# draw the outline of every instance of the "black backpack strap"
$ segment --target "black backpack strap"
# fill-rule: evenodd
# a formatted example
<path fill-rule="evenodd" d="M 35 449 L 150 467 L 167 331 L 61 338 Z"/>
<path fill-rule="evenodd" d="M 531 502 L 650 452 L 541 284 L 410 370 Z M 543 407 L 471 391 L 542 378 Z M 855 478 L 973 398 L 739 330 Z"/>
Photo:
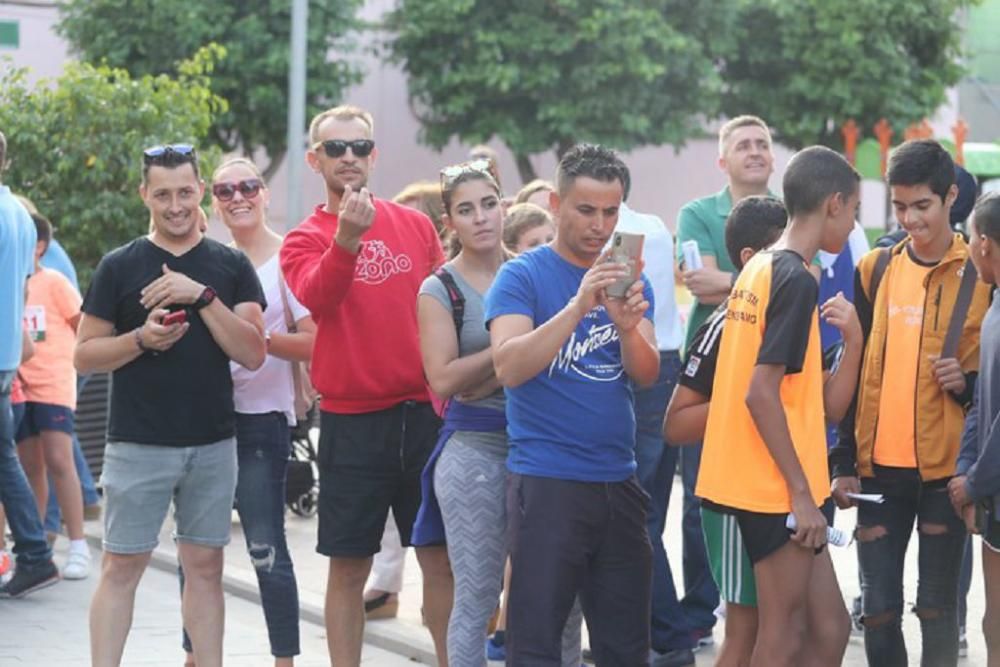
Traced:
<path fill-rule="evenodd" d="M 965 263 L 959 289 L 948 326 L 941 353 L 941 358 L 952 358 L 956 356 L 964 324 L 971 304 L 978 275 L 975 267 L 970 258 Z"/>
<path fill-rule="evenodd" d="M 891 248 L 883 247 L 879 251 L 870 279 L 868 293 L 869 301 L 873 308 L 875 303 L 879 287 L 886 270 L 891 260 Z"/>
<path fill-rule="evenodd" d="M 461 335 L 461 330 L 463 325 L 465 308 L 465 298 L 451 273 L 441 267 L 435 271 L 434 275 L 441 281 L 445 288 L 448 295 L 451 307 L 453 320 L 456 330 L 457 339 L 460 345 Z"/>

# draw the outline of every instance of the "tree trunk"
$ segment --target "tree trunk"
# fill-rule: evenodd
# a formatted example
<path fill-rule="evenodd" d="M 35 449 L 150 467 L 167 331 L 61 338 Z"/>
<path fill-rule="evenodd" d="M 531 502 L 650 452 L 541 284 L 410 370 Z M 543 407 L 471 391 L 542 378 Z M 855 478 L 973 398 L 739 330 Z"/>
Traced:
<path fill-rule="evenodd" d="M 524 153 L 515 153 L 514 155 L 517 168 L 523 185 L 529 183 L 537 178 L 537 173 L 530 159 L 530 156 Z"/>
<path fill-rule="evenodd" d="M 556 148 L 556 152 L 557 160 L 561 160 L 565 153 L 573 147 L 576 143 L 573 139 L 567 138 L 563 138 L 558 141 Z"/>
<path fill-rule="evenodd" d="M 262 175 L 265 182 L 269 182 L 281 165 L 286 155 L 286 149 L 276 149 L 273 155 L 269 154 L 269 161 L 266 168 L 262 169 Z"/>

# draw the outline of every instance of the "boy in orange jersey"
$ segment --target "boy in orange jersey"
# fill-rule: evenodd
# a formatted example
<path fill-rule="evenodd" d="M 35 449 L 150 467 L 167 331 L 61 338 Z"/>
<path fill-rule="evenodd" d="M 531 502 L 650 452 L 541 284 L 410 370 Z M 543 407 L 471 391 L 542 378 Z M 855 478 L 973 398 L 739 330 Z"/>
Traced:
<path fill-rule="evenodd" d="M 717 366 L 727 372 L 715 374 L 703 455 L 696 492 L 709 510 L 735 516 L 757 583 L 759 626 L 750 667 L 797 667 L 841 664 L 851 624 L 826 550 L 827 524 L 819 509 L 828 495 L 823 377 L 817 314 L 818 284 L 807 268 L 818 250 L 839 253 L 852 229 L 859 200 L 859 175 L 838 153 L 822 147 L 810 147 L 793 156 L 783 180 L 784 198 L 790 221 L 784 234 L 772 248 L 750 259 L 738 278 L 729 301 Z M 793 531 L 785 527 L 791 513 L 798 527 Z"/>

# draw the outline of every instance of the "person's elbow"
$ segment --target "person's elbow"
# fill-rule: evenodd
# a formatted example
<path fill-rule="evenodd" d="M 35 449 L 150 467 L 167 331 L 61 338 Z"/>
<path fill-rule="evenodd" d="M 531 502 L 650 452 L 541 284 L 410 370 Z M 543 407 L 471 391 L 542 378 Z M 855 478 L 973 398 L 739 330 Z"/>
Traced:
<path fill-rule="evenodd" d="M 518 372 L 516 362 L 507 351 L 501 348 L 494 351 L 494 370 L 498 383 L 503 387 L 508 389 L 517 387 L 524 383 L 526 379 Z"/>
<path fill-rule="evenodd" d="M 74 351 L 73 360 L 74 366 L 78 374 L 85 375 L 92 373 L 99 370 L 91 357 L 89 353 L 89 347 L 87 343 L 83 342 L 76 345 Z"/>
<path fill-rule="evenodd" d="M 826 421 L 829 426 L 835 426 L 841 422 L 846 415 L 849 405 L 849 401 L 840 401 L 836 399 L 830 399 L 825 402 L 825 417 Z"/>
<path fill-rule="evenodd" d="M 428 385 L 433 393 L 437 396 L 444 398 L 449 398 L 458 393 L 456 385 L 447 377 L 446 373 L 440 372 L 429 372 L 425 371 Z"/>
<path fill-rule="evenodd" d="M 242 358 L 237 360 L 245 369 L 252 371 L 256 371 L 264 364 L 267 354 L 266 342 L 259 332 L 255 332 L 254 339 L 245 348 Z"/>
<path fill-rule="evenodd" d="M 659 375 L 659 355 L 657 351 L 650 346 L 649 350 L 644 353 L 641 359 L 636 359 L 637 363 L 630 364 L 631 368 L 628 369 L 628 376 L 637 387 L 643 389 L 651 387 L 658 379 Z"/>
<path fill-rule="evenodd" d="M 774 397 L 773 392 L 763 379 L 760 374 L 755 372 L 752 376 L 744 401 L 752 417 L 757 420 L 770 404 Z"/>
<path fill-rule="evenodd" d="M 703 436 L 703 432 L 701 432 L 687 419 L 683 410 L 672 415 L 668 415 L 663 424 L 663 436 L 666 442 L 674 446 L 684 446 L 694 444 L 700 441 Z"/>

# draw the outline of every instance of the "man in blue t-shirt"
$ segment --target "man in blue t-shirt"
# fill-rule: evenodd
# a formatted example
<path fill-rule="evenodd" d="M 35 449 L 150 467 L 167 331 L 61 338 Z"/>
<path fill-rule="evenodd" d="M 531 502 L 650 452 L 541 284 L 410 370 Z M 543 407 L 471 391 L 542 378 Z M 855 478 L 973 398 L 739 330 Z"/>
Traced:
<path fill-rule="evenodd" d="M 14 197 L 7 186 L 0 185 L 0 329 L 0 467 L 0 497 L 14 538 L 17 568 L 14 577 L 0 588 L 0 597 L 19 597 L 53 584 L 59 580 L 59 573 L 51 559 L 52 553 L 47 544 L 33 495 L 17 456 L 10 399 L 11 384 L 21 360 L 22 326 L 26 281 L 34 269 L 35 227 L 28 213 Z M 0 177 L 6 162 L 6 139 L 0 132 Z"/>
<path fill-rule="evenodd" d="M 604 247 L 614 231 L 630 174 L 613 150 L 586 144 L 569 149 L 558 165 L 551 202 L 559 230 L 555 241 L 505 263 L 486 298 L 486 312 L 497 377 L 506 390 L 509 441 L 508 526 L 512 565 L 507 634 L 507 656 L 509 664 L 560 665 L 562 630 L 576 597 L 580 598 L 597 664 L 648 664 L 651 552 L 646 526 L 649 498 L 635 479 L 635 426 L 630 379 L 638 386 L 650 386 L 658 377 L 659 359 L 652 322 L 653 295 L 645 279 L 633 282 L 622 299 L 608 298 L 605 288 L 629 277 L 625 266 L 607 261 Z"/>

